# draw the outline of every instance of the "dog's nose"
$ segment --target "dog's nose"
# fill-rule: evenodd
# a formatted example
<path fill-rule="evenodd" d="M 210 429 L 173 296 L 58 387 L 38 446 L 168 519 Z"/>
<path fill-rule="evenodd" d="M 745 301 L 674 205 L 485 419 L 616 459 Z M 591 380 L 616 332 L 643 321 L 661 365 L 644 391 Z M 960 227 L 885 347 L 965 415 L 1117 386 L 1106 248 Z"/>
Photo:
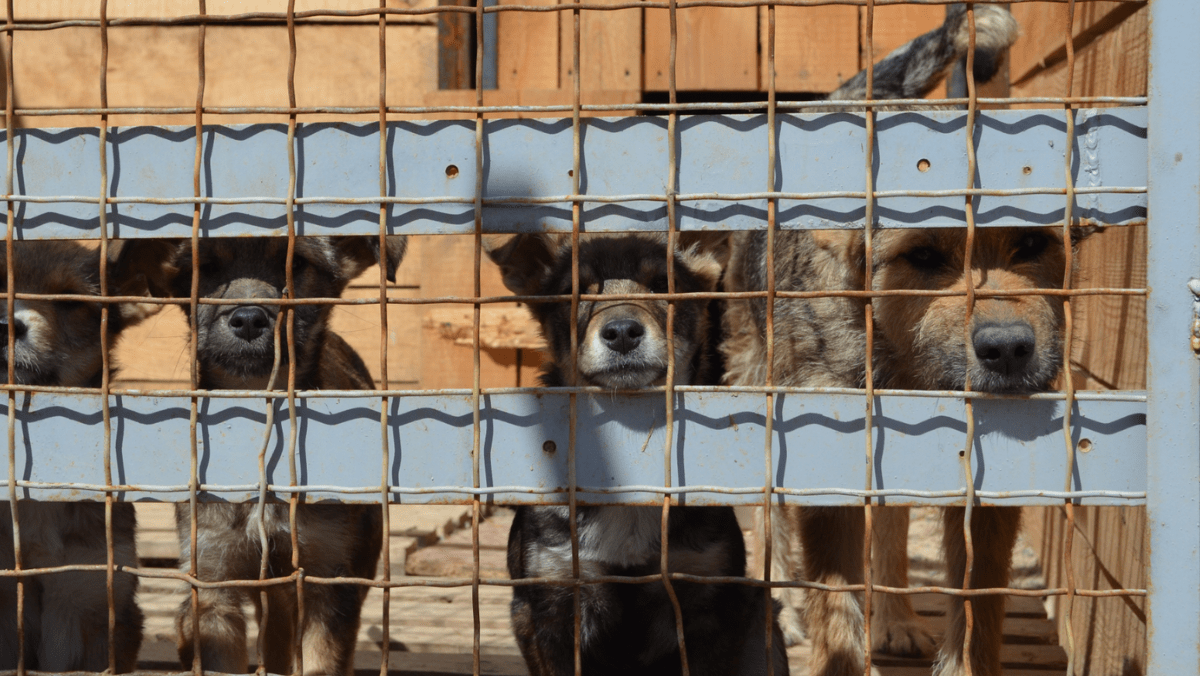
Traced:
<path fill-rule="evenodd" d="M 601 332 L 601 338 L 610 349 L 622 354 L 630 352 L 639 345 L 645 332 L 643 325 L 634 320 L 624 319 L 611 321 L 604 326 Z"/>
<path fill-rule="evenodd" d="M 234 311 L 228 319 L 228 323 L 235 336 L 246 341 L 252 341 L 259 337 L 270 325 L 269 317 L 263 308 L 256 306 L 243 306 Z"/>
<path fill-rule="evenodd" d="M 13 323 L 13 333 L 15 341 L 23 338 L 27 331 L 27 324 L 18 318 Z M 8 317 L 0 317 L 0 345 L 6 345 L 8 340 L 9 322 Z"/>
<path fill-rule="evenodd" d="M 972 337 L 974 350 L 979 361 L 988 369 L 1004 375 L 1017 374 L 1024 370 L 1031 360 L 1035 350 L 1036 340 L 1032 327 L 1023 322 L 1006 324 L 984 324 L 975 330 Z"/>

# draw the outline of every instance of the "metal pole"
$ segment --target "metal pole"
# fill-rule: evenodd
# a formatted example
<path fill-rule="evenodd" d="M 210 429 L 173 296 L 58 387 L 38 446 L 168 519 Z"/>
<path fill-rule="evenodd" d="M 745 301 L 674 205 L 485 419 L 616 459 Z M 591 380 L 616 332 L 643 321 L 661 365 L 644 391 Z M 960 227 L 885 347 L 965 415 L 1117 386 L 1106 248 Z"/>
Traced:
<path fill-rule="evenodd" d="M 1200 362 L 1192 348 L 1197 297 L 1188 283 L 1200 276 L 1200 126 L 1194 117 L 1200 108 L 1200 83 L 1192 66 L 1200 61 L 1200 46 L 1194 38 L 1200 28 L 1200 4 L 1192 0 L 1154 0 L 1150 6 L 1151 27 L 1149 93 L 1148 285 L 1152 290 L 1147 306 L 1150 361 L 1148 365 L 1147 513 L 1150 553 L 1147 674 L 1200 674 L 1200 519 Z"/>

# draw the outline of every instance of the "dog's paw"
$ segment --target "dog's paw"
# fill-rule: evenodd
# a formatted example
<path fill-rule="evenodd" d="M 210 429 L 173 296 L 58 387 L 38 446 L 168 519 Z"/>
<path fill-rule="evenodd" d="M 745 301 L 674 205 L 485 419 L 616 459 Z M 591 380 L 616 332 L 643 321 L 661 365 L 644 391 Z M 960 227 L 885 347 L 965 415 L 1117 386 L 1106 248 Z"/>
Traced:
<path fill-rule="evenodd" d="M 872 622 L 872 650 L 890 655 L 905 657 L 921 657 L 933 655 L 936 649 L 936 640 L 929 627 L 917 615 L 907 619 L 888 622 L 878 621 Z"/>
<path fill-rule="evenodd" d="M 805 636 L 802 619 L 794 606 L 785 602 L 777 617 L 784 640 L 785 646 L 792 647 L 802 643 Z"/>

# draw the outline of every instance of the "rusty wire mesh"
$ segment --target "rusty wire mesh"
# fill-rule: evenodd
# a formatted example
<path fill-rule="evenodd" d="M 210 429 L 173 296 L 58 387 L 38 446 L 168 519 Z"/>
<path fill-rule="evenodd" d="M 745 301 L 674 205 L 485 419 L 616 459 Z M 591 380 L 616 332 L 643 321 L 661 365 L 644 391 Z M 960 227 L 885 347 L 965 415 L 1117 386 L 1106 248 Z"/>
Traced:
<path fill-rule="evenodd" d="M 195 610 L 200 588 L 237 587 L 261 590 L 273 585 L 295 585 L 301 631 L 305 585 L 351 584 L 382 589 L 384 635 L 389 637 L 389 592 L 411 586 L 472 587 L 474 673 L 481 673 L 479 586 L 556 585 L 574 588 L 576 672 L 580 671 L 580 597 L 582 585 L 663 583 L 673 603 L 684 674 L 689 673 L 681 612 L 672 582 L 735 583 L 760 587 L 769 598 L 772 589 L 795 588 L 862 593 L 864 613 L 869 617 L 873 595 L 934 593 L 965 598 L 968 653 L 972 622 L 971 599 L 984 595 L 1065 596 L 1068 673 L 1073 673 L 1072 600 L 1076 597 L 1144 597 L 1145 589 L 1077 589 L 1072 561 L 1076 499 L 1106 493 L 1070 490 L 1075 451 L 1071 436 L 1071 411 L 1075 401 L 1104 398 L 1144 399 L 1144 394 L 1077 394 L 1070 376 L 1063 379 L 1065 391 L 1018 398 L 1065 400 L 1063 428 L 1068 470 L 1061 495 L 1067 520 L 1064 562 L 1068 581 L 1065 587 L 1041 589 L 970 589 L 972 508 L 984 494 L 975 492 L 971 465 L 975 400 L 1012 397 L 971 391 L 969 376 L 964 391 L 905 391 L 876 388 L 873 379 L 873 309 L 865 302 L 867 372 L 864 389 L 782 387 L 774 384 L 771 367 L 764 386 L 715 387 L 675 385 L 675 302 L 701 299 L 762 298 L 766 300 L 766 363 L 775 363 L 775 300 L 825 297 L 966 296 L 966 338 L 977 298 L 1038 295 L 1062 299 L 1067 346 L 1072 343 L 1072 298 L 1097 295 L 1146 296 L 1146 288 L 1072 288 L 1072 247 L 1067 246 L 1062 289 L 1012 290 L 979 289 L 922 291 L 873 289 L 871 262 L 875 201 L 883 197 L 963 197 L 966 221 L 965 276 L 971 280 L 975 226 L 973 196 L 1063 195 L 1063 238 L 1069 243 L 1075 196 L 1098 193 L 1145 193 L 1144 186 L 1076 188 L 1071 171 L 1077 107 L 1095 104 L 1144 105 L 1146 97 L 1073 96 L 1075 50 L 1071 37 L 1076 0 L 1060 0 L 1067 17 L 1065 92 L 1059 97 L 978 97 L 974 77 L 975 7 L 967 5 L 971 44 L 967 57 L 965 98 L 872 100 L 875 7 L 902 4 L 944 5 L 953 0 L 697 0 L 603 4 L 518 5 L 395 9 L 382 0 L 378 9 L 295 11 L 295 0 L 289 0 L 287 11 L 210 16 L 202 0 L 195 15 L 108 19 L 108 0 L 99 0 L 99 19 L 19 23 L 10 0 L 4 37 L 7 146 L 7 314 L 12 317 L 15 300 L 101 301 L 101 327 L 107 327 L 112 302 L 180 304 L 179 300 L 110 295 L 106 277 L 109 205 L 132 203 L 192 205 L 191 246 L 200 244 L 203 205 L 283 204 L 287 218 L 287 296 L 276 303 L 289 324 L 275 323 L 275 370 L 284 340 L 289 354 L 295 354 L 293 308 L 300 305 L 379 305 L 381 389 L 354 391 L 297 391 L 295 359 L 288 360 L 285 391 L 200 389 L 196 332 L 190 336 L 191 382 L 187 390 L 135 390 L 111 385 L 108 334 L 102 330 L 103 378 L 100 388 L 14 385 L 14 325 L 7 323 L 8 492 L 16 569 L 0 571 L 0 577 L 16 578 L 18 635 L 23 638 L 25 585 L 29 578 L 70 571 L 104 571 L 107 579 L 109 646 L 116 630 L 113 579 L 116 572 L 187 582 Z M 664 386 L 638 390 L 665 394 L 664 484 L 602 489 L 577 486 L 575 460 L 578 395 L 604 392 L 599 388 L 482 388 L 480 360 L 481 306 L 501 302 L 570 302 L 574 317 L 581 301 L 667 299 L 667 375 Z M 473 570 L 471 578 L 391 580 L 388 545 L 383 547 L 383 579 L 307 576 L 299 559 L 296 516 L 302 493 L 315 488 L 296 481 L 297 398 L 334 397 L 380 397 L 381 481 L 377 487 L 324 486 L 320 489 L 350 495 L 377 495 L 384 506 L 397 494 L 456 492 L 471 505 Z M 866 475 L 863 488 L 789 489 L 772 485 L 773 415 L 765 416 L 765 484 L 735 489 L 712 486 L 671 486 L 673 403 L 678 393 L 706 391 L 761 393 L 770 412 L 777 394 L 851 392 L 865 396 Z M 689 201 L 766 199 L 767 290 L 754 292 L 677 293 L 673 265 L 667 263 L 667 294 L 589 295 L 579 287 L 579 251 L 584 203 L 665 202 L 668 216 L 668 262 L 678 247 L 678 205 Z M 565 579 L 486 580 L 480 574 L 481 499 L 493 493 L 517 491 L 549 495 L 558 489 L 480 486 L 480 399 L 487 394 L 553 391 L 570 394 L 567 502 L 571 527 L 572 577 Z M 385 271 L 380 266 L 377 298 L 296 298 L 293 276 L 297 207 L 307 204 L 358 204 L 379 206 L 379 248 L 386 246 L 388 204 L 469 203 L 474 207 L 473 296 L 390 298 Z M 767 186 L 756 193 L 678 193 L 677 126 L 681 113 L 760 111 L 763 103 L 679 103 L 676 95 L 677 11 L 694 7 L 766 8 L 767 24 Z M 472 306 L 472 388 L 440 390 L 441 394 L 470 394 L 473 409 L 472 486 L 411 488 L 389 485 L 388 398 L 430 394 L 425 390 L 388 389 L 388 305 L 464 303 Z M 113 483 L 110 395 L 190 397 L 190 480 L 187 485 L 155 486 L 153 490 L 185 493 L 190 512 L 190 563 L 186 572 L 120 566 L 114 561 L 112 511 L 116 493 L 152 487 Z M 965 488 L 953 492 L 874 489 L 872 421 L 876 396 L 898 394 L 963 398 L 966 411 L 966 448 L 960 453 Z M 776 7 L 857 5 L 865 8 L 866 101 L 778 101 L 775 81 Z M 634 9 L 668 9 L 670 24 L 669 103 L 582 104 L 580 18 L 583 12 Z M 483 16 L 500 12 L 571 12 L 572 105 L 483 106 Z M 872 583 L 872 507 L 886 496 L 962 498 L 968 575 L 960 585 L 895 588 Z M 817 200 L 835 197 L 865 201 L 866 281 L 862 290 L 797 292 L 776 289 L 775 240 L 778 200 Z M 483 296 L 481 286 L 484 205 L 571 203 L 572 293 L 554 296 Z M 388 16 L 434 15 L 465 13 L 475 17 L 475 106 L 398 106 L 387 103 L 386 24 Z M 862 584 L 832 585 L 800 580 L 771 580 L 771 500 L 781 496 L 848 495 L 861 498 L 865 517 Z M 692 492 L 762 494 L 765 552 L 763 578 L 707 577 L 667 572 L 667 517 L 680 496 Z M 16 479 L 15 410 L 18 391 L 100 395 L 104 429 L 104 484 L 46 483 Z M 98 205 L 101 298 L 74 294 L 33 294 L 15 292 L 13 257 L 18 203 L 90 203 Z M 877 106 L 901 106 L 916 110 L 948 106 L 966 106 L 968 172 L 965 189 L 875 191 L 872 169 Z M 266 531 L 261 529 L 262 563 L 257 580 L 202 581 L 197 576 L 197 512 L 201 493 L 255 489 L 261 507 L 273 492 L 287 495 L 294 573 L 273 577 L 268 574 Z M 980 105 L 1016 103 L 1062 106 L 1066 124 L 1065 188 L 990 189 L 976 186 L 974 129 Z M 572 192 L 567 196 L 483 198 L 485 121 L 489 115 L 514 112 L 571 113 L 573 148 Z M 777 113 L 814 108 L 866 110 L 865 189 L 860 191 L 794 193 L 776 190 Z M 388 195 L 386 142 L 388 114 L 470 113 L 474 115 L 476 181 L 474 198 Z M 195 107 L 109 107 L 107 89 L 108 37 L 111 26 L 195 26 L 199 36 Z M 377 18 L 379 30 L 379 97 L 377 106 L 296 106 L 296 25 L 331 17 Z M 110 197 L 106 148 L 110 114 L 170 115 L 193 112 L 196 140 L 192 196 Z M 666 194 L 588 195 L 580 192 L 582 112 L 666 113 L 669 162 Z M 289 179 L 287 197 L 208 197 L 201 194 L 204 117 L 247 113 L 287 116 Z M 579 491 L 601 493 L 653 492 L 662 495 L 661 575 L 582 577 L 575 514 Z M 248 21 L 286 22 L 289 43 L 288 106 L 205 106 L 205 32 L 208 25 Z M 14 121 L 17 116 L 97 115 L 100 138 L 100 195 L 33 196 L 14 192 Z M 12 45 L 18 33 L 70 27 L 98 28 L 101 42 L 100 106 L 67 108 L 15 108 Z M 296 196 L 295 134 L 302 115 L 378 115 L 379 141 L 379 197 Z M 58 487 L 105 494 L 107 564 L 28 568 L 22 566 L 18 489 Z M 197 426 L 199 401 L 210 396 L 264 399 L 267 418 L 259 460 L 260 481 L 250 486 L 206 485 L 199 481 Z M 269 484 L 264 463 L 277 398 L 287 400 L 289 484 Z M 262 304 L 262 299 L 208 299 L 199 297 L 200 258 L 192 256 L 191 296 L 185 302 L 194 327 L 201 304 Z M 578 326 L 571 322 L 570 361 L 578 360 Z M 25 673 L 24 640 L 19 638 L 18 674 Z M 389 510 L 383 507 L 383 538 L 390 537 Z M 388 672 L 388 649 L 382 651 L 381 675 Z M 1069 348 L 1063 354 L 1065 374 L 1071 369 Z M 191 670 L 202 673 L 198 649 Z M 294 672 L 304 671 L 298 654 Z"/>

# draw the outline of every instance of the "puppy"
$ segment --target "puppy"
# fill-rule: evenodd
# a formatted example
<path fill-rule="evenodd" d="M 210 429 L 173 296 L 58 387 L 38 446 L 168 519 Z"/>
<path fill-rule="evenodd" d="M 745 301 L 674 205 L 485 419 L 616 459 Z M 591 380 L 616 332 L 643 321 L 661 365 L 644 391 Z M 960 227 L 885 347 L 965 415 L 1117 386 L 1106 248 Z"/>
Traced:
<path fill-rule="evenodd" d="M 0 300 L 0 380 L 7 383 L 9 326 L 13 328 L 15 384 L 98 388 L 102 383 L 101 304 L 81 301 L 17 300 L 11 318 Z M 109 665 L 107 588 L 105 572 L 67 572 L 24 579 L 25 668 L 46 671 L 104 671 Z M 38 502 L 23 499 L 19 509 L 23 569 L 107 563 L 105 509 L 103 502 Z M 100 295 L 99 250 L 71 241 L 14 241 L 14 291 L 20 293 Z M 116 621 L 113 651 L 118 672 L 134 670 L 143 634 L 143 616 L 135 601 L 137 577 L 119 571 L 113 576 Z M 0 669 L 16 669 L 18 658 L 15 578 L 2 578 L 0 586 Z M 112 527 L 115 565 L 136 568 L 135 514 L 131 503 L 113 502 Z M 108 248 L 109 294 L 114 295 L 146 295 L 146 279 L 131 271 L 122 257 L 123 243 L 115 240 Z M 112 304 L 107 327 L 109 346 L 114 345 L 121 331 L 155 312 L 157 305 Z M 15 568 L 11 512 L 7 499 L 0 506 L 0 569 Z M 5 244 L 0 241 L 0 280 L 6 280 Z"/>
<path fill-rule="evenodd" d="M 777 336 L 789 336 L 790 342 L 779 341 L 776 360 L 788 360 L 775 382 L 814 386 L 861 386 L 865 374 L 861 344 L 849 349 L 826 349 L 830 344 L 845 348 L 847 344 L 836 341 L 854 338 L 862 314 L 852 315 L 850 303 L 834 299 L 821 299 L 810 303 L 794 302 L 789 307 L 804 308 L 822 319 L 810 323 L 820 331 L 793 338 L 778 327 Z M 876 99 L 924 97 L 966 54 L 969 38 L 965 5 L 950 6 L 943 25 L 905 44 L 877 63 L 874 72 L 873 95 Z M 908 596 L 880 595 L 875 597 L 872 624 L 873 649 L 897 655 L 922 655 L 932 653 L 935 641 L 927 625 L 914 613 Z M 873 566 L 878 584 L 907 587 L 907 549 L 908 511 L 888 508 L 875 510 Z M 1005 8 L 988 5 L 976 5 L 975 80 L 982 83 L 992 79 L 1006 52 L 1018 35 L 1018 25 Z M 765 345 L 759 337 L 730 340 L 723 348 L 733 367 L 725 380 L 731 384 L 762 384 L 765 380 Z M 795 579 L 791 532 L 797 513 L 786 515 L 781 512 L 773 516 L 772 579 Z M 785 603 L 780 620 L 788 644 L 799 643 L 803 635 L 800 618 L 794 613 L 796 591 L 782 592 Z M 866 96 L 866 74 L 864 70 L 828 96 L 832 100 L 859 100 Z M 762 328 L 736 324 L 745 318 L 747 303 L 735 302 L 726 326 L 744 336 Z M 824 277 L 829 271 L 817 270 L 795 276 L 811 289 L 835 288 L 821 285 L 845 280 Z M 739 235 L 741 256 L 748 252 L 745 242 L 764 237 Z M 823 634 L 826 628 L 816 628 L 817 634 Z M 764 551 L 758 542 L 756 552 Z M 739 261 L 743 267 L 752 263 Z"/>
<path fill-rule="evenodd" d="M 147 267 L 159 260 L 158 274 L 151 277 L 153 287 L 159 295 L 181 298 L 190 296 L 192 259 L 198 258 L 200 297 L 263 299 L 262 305 L 199 305 L 195 327 L 201 389 L 286 389 L 289 360 L 295 359 L 296 389 L 371 389 L 375 385 L 363 360 L 342 338 L 328 329 L 330 305 L 293 305 L 295 356 L 287 352 L 286 323 L 281 327 L 281 362 L 274 382 L 270 382 L 274 358 L 275 322 L 281 320 L 280 306 L 269 303 L 284 297 L 287 242 L 281 238 L 205 239 L 194 252 L 190 241 L 149 243 L 140 258 Z M 203 669 L 244 674 L 249 669 L 243 602 L 254 603 L 264 638 L 264 667 L 272 673 L 289 673 L 293 665 L 296 609 L 294 586 L 267 587 L 269 611 L 263 624 L 259 590 L 226 588 L 199 590 L 199 647 Z M 269 542 L 269 577 L 291 574 L 292 551 L 287 505 L 201 504 L 197 512 L 198 577 L 204 581 L 258 579 L 261 559 L 260 522 L 265 525 Z M 372 505 L 300 505 L 297 515 L 299 560 L 308 575 L 373 578 L 382 544 L 380 509 Z M 390 237 L 385 251 L 380 252 L 377 239 L 369 237 L 310 237 L 296 239 L 293 275 L 296 297 L 339 297 L 351 280 L 380 261 L 391 280 L 404 252 L 405 239 Z M 366 588 L 356 585 L 305 585 L 302 655 L 305 673 L 348 674 L 352 671 L 353 654 Z M 190 668 L 193 660 L 193 610 L 190 598 L 182 603 L 177 619 L 179 653 L 182 665 Z M 190 509 L 181 503 L 176 510 L 183 571 L 191 568 Z"/>
<path fill-rule="evenodd" d="M 533 303 L 529 306 L 548 344 L 547 366 L 541 378 L 544 385 L 593 385 L 615 390 L 664 385 L 667 375 L 666 301 L 615 300 L 579 303 L 577 316 L 572 316 L 570 302 Z M 673 607 L 662 584 L 590 584 L 581 588 L 581 653 L 583 674 L 669 674 L 682 672 Z M 681 609 L 691 674 L 763 674 L 767 672 L 765 599 L 761 589 L 735 584 L 673 583 Z M 611 575 L 634 576 L 660 574 L 661 509 L 657 507 L 578 507 L 579 563 L 583 577 Z M 580 292 L 592 294 L 661 293 L 667 290 L 667 252 L 662 235 L 584 236 L 578 249 Z M 513 589 L 512 626 L 524 659 L 533 676 L 560 676 L 574 673 L 573 591 L 568 587 L 518 586 Z M 668 526 L 668 548 L 672 571 L 709 576 L 742 576 L 745 572 L 745 543 L 731 507 L 680 507 L 671 508 Z M 567 507 L 518 507 L 508 542 L 508 569 L 513 580 L 535 577 L 563 578 L 572 576 L 569 512 Z M 491 239 L 489 256 L 500 265 L 507 288 L 520 295 L 571 294 L 571 246 L 567 239 L 549 235 L 518 235 L 507 242 Z M 675 382 L 681 384 L 716 383 L 709 341 L 709 302 L 677 301 L 674 322 Z M 720 265 L 712 255 L 691 247 L 673 255 L 676 292 L 713 291 L 720 275 Z M 787 674 L 786 656 L 778 628 L 772 621 L 774 674 Z M 570 363 L 570 323 L 578 326 L 578 362 Z"/>

